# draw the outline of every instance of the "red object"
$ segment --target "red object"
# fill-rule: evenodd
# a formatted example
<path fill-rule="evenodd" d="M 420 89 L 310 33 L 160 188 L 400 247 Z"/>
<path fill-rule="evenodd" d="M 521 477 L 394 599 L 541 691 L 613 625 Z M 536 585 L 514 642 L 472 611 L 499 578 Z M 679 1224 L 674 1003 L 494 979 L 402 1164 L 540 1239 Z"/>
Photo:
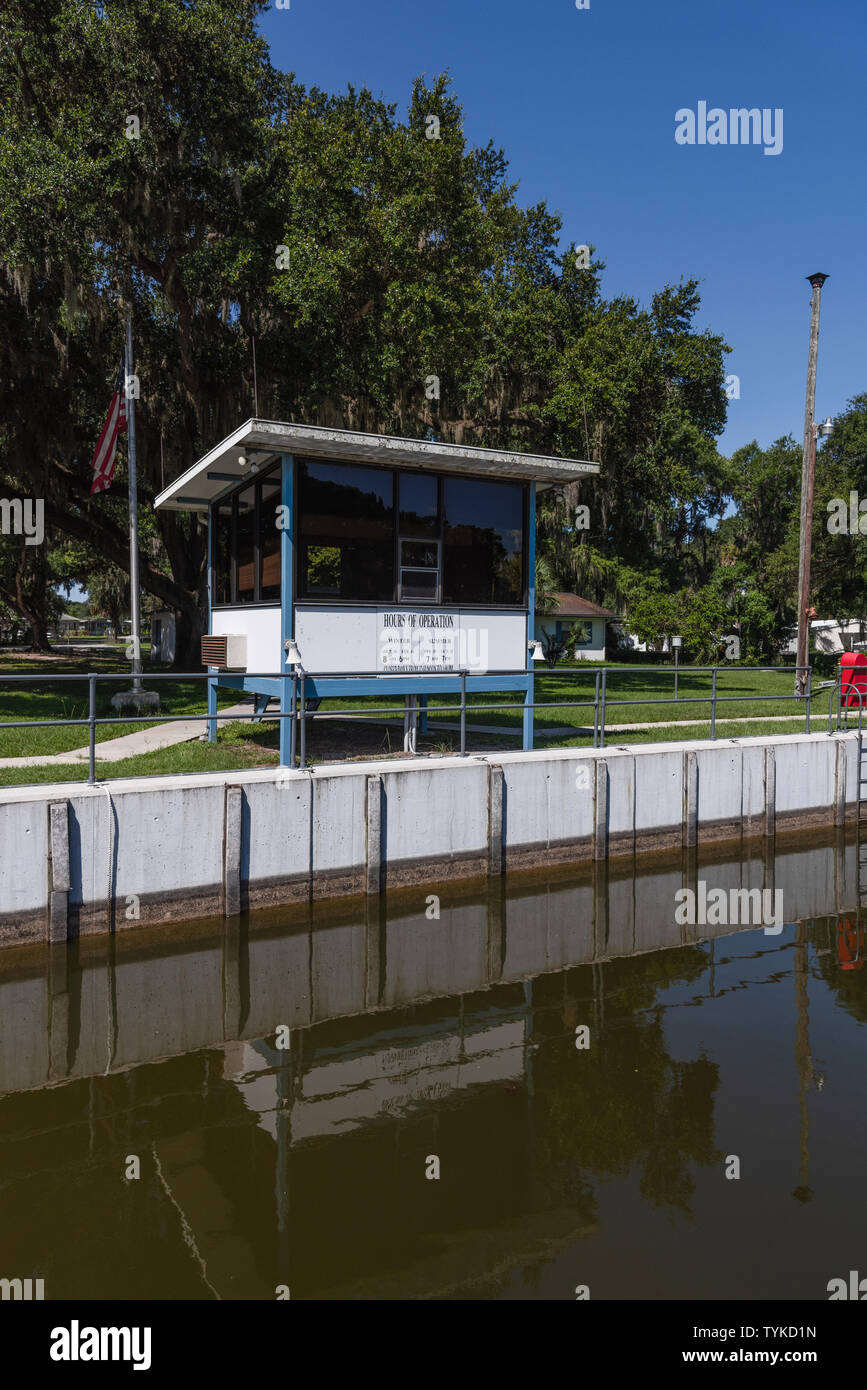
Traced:
<path fill-rule="evenodd" d="M 841 703 L 847 707 L 857 707 L 862 703 L 867 708 L 867 656 L 861 652 L 844 652 L 841 657 Z M 861 701 L 859 697 L 853 691 L 861 692 Z"/>
<path fill-rule="evenodd" d="M 856 928 L 851 918 L 844 918 L 838 925 L 838 940 L 837 949 L 838 961 L 842 969 L 848 971 L 861 970 L 864 964 L 865 950 L 865 927 Z"/>

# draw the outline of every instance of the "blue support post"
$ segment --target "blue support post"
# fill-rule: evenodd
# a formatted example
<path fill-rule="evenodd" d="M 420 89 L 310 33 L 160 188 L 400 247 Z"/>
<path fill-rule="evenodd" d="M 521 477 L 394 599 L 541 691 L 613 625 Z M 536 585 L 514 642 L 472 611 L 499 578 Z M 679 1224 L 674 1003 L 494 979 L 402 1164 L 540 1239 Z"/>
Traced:
<path fill-rule="evenodd" d="M 208 633 L 211 634 L 213 630 L 212 614 L 213 604 L 214 520 L 214 505 L 210 505 L 208 511 L 207 580 L 208 610 Z M 210 744 L 217 740 L 217 723 L 214 717 L 217 712 L 217 681 L 209 677 L 207 684 L 207 712 L 209 717 L 207 724 L 207 737 Z"/>
<path fill-rule="evenodd" d="M 207 712 L 209 717 L 207 725 L 208 740 L 211 744 L 217 740 L 217 723 L 215 717 L 217 713 L 217 699 L 218 681 L 210 676 L 207 682 Z"/>
<path fill-rule="evenodd" d="M 283 678 L 280 682 L 280 709 L 283 716 L 294 712 L 291 674 L 285 666 L 285 642 L 294 635 L 293 590 L 294 533 L 295 529 L 294 500 L 294 456 L 283 453 L 281 479 L 281 633 L 280 670 Z M 290 766 L 294 764 L 294 742 L 291 737 L 293 719 L 283 717 L 280 721 L 280 766 Z"/>
<path fill-rule="evenodd" d="M 533 677 L 529 675 L 527 681 L 527 686 L 524 698 L 523 725 L 523 751 L 532 751 L 534 742 Z"/>
<path fill-rule="evenodd" d="M 528 578 L 527 666 L 528 672 L 527 688 L 525 694 L 523 718 L 523 751 L 532 751 L 534 743 L 534 665 L 529 643 L 534 638 L 535 626 L 535 549 L 536 527 L 536 483 L 529 482 L 528 526 L 527 530 Z"/>

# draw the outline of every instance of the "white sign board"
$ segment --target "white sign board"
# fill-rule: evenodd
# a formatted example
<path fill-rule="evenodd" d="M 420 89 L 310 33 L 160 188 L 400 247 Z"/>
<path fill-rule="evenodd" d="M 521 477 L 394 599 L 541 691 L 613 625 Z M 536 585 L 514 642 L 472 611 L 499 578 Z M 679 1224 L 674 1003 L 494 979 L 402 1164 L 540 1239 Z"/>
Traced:
<path fill-rule="evenodd" d="M 333 606 L 297 605 L 295 615 L 295 636 L 305 669 L 310 672 L 431 673 L 465 670 L 477 674 L 496 671 L 524 671 L 527 665 L 527 636 L 526 615 L 521 612 L 488 612 L 465 609 L 398 608 L 394 607 L 343 609 Z"/>

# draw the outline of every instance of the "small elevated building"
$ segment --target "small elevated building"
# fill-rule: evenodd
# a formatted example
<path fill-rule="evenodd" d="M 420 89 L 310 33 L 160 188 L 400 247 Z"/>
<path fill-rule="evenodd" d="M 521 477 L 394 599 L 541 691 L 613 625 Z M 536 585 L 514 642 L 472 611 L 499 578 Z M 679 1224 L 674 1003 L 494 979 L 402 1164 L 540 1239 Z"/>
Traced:
<path fill-rule="evenodd" d="M 303 672 L 303 699 L 403 696 L 413 702 L 466 689 L 471 692 L 513 691 L 524 699 L 524 748 L 532 747 L 534 571 L 537 490 L 598 473 L 599 464 L 426 440 L 392 437 L 301 424 L 248 420 L 158 495 L 156 507 L 205 513 L 209 527 L 209 629 L 202 643 L 202 663 L 209 668 L 209 713 L 215 716 L 218 687 L 253 692 L 262 711 L 271 697 L 279 698 L 282 714 L 291 714 Z M 290 763 L 290 719 L 281 719 L 281 763 Z"/>

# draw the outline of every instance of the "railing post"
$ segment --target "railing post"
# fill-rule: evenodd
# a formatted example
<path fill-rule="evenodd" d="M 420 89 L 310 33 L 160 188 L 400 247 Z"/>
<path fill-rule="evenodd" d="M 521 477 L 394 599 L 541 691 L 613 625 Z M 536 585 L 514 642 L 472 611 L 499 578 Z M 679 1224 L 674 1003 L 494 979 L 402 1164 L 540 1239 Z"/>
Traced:
<path fill-rule="evenodd" d="M 217 696 L 217 681 L 209 676 L 207 682 L 207 709 L 209 716 L 207 727 L 207 736 L 210 743 L 217 742 L 217 725 L 216 716 L 218 707 Z"/>
<path fill-rule="evenodd" d="M 598 746 L 605 747 L 605 724 L 606 702 L 607 674 L 607 667 L 602 670 L 601 697 L 600 726 L 600 741 Z"/>
<path fill-rule="evenodd" d="M 462 669 L 460 673 L 461 683 L 461 699 L 460 722 L 460 755 L 466 757 L 466 671 Z"/>
<path fill-rule="evenodd" d="M 290 713 L 290 765 L 294 770 L 296 757 L 297 717 L 297 672 L 293 669 L 291 680 Z"/>
<path fill-rule="evenodd" d="M 88 678 L 89 700 L 89 744 L 88 767 L 88 783 L 92 785 L 95 781 L 95 742 L 96 720 L 96 683 L 94 674 L 90 674 Z"/>
<path fill-rule="evenodd" d="M 599 704 L 600 682 L 600 671 L 597 670 L 595 676 L 594 711 L 594 722 L 593 745 L 594 749 L 597 747 L 599 722 Z"/>
<path fill-rule="evenodd" d="M 717 693 L 717 676 L 718 668 L 714 666 L 712 674 L 711 723 L 711 740 L 715 740 L 716 707 Z"/>
<path fill-rule="evenodd" d="M 300 674 L 300 719 L 301 723 L 300 734 L 300 764 L 302 768 L 306 768 L 306 709 L 305 686 L 305 674 L 303 669 Z"/>
<path fill-rule="evenodd" d="M 810 664 L 807 668 L 806 699 L 806 714 L 805 733 L 811 733 L 811 720 L 810 716 L 811 702 L 811 689 L 812 667 Z"/>

